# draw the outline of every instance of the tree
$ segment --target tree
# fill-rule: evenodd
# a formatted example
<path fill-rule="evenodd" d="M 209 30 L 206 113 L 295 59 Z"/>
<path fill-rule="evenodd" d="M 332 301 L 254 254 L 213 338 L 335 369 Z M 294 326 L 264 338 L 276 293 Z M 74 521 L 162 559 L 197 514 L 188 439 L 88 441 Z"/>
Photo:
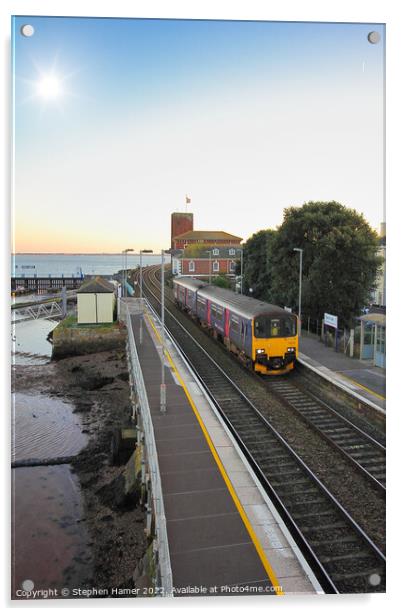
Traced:
<path fill-rule="evenodd" d="M 302 313 L 313 318 L 322 318 L 325 311 L 337 315 L 341 327 L 350 322 L 353 316 L 359 314 L 363 306 L 367 304 L 381 260 L 377 255 L 378 237 L 361 214 L 336 202 L 307 202 L 301 208 L 292 207 L 285 209 L 283 223 L 278 229 L 272 249 L 272 299 L 276 303 L 297 308 L 299 284 L 299 253 L 294 252 L 294 247 L 303 249 Z"/>
<path fill-rule="evenodd" d="M 252 295 L 265 301 L 271 301 L 271 253 L 276 231 L 268 229 L 257 232 L 248 239 L 244 246 L 243 264 L 244 274 L 243 289 L 246 294 L 252 289 Z M 237 273 L 241 273 L 239 264 L 237 268 Z"/>
<path fill-rule="evenodd" d="M 231 289 L 232 287 L 230 280 L 223 275 L 218 275 L 212 279 L 212 284 L 218 287 L 222 288 Z"/>

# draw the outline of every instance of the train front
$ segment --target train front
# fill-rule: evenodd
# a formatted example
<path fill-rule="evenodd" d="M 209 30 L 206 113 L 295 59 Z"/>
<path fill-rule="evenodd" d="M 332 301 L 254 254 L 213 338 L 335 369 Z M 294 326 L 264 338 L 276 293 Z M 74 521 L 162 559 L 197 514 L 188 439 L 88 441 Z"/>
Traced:
<path fill-rule="evenodd" d="M 285 311 L 281 311 L 273 314 L 263 314 L 256 316 L 253 320 L 253 350 L 252 348 L 254 367 L 255 371 L 267 375 L 277 375 L 284 374 L 292 370 L 298 355 L 298 321 L 296 316 Z"/>

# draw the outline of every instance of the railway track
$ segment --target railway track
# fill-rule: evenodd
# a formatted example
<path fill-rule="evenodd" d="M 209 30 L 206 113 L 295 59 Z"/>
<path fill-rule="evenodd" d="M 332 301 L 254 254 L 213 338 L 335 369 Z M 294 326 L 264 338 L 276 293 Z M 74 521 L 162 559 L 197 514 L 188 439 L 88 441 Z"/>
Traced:
<path fill-rule="evenodd" d="M 275 393 L 305 420 L 311 426 L 334 447 L 336 448 L 353 464 L 381 491 L 385 491 L 386 473 L 386 450 L 385 446 L 347 419 L 325 402 L 313 394 L 302 391 L 289 380 L 277 376 L 274 380 L 265 383 L 267 388 Z"/>
<path fill-rule="evenodd" d="M 303 391 L 292 382 L 288 375 L 263 380 L 264 386 L 278 398 L 281 402 L 285 402 L 296 413 L 312 428 L 338 451 L 366 477 L 380 492 L 385 494 L 386 484 L 386 449 L 384 445 L 342 415 L 330 405 L 310 392 Z M 155 276 L 159 268 L 155 268 L 152 273 L 154 289 L 160 283 Z M 261 381 L 261 377 L 251 375 Z M 167 298 L 173 305 L 173 299 Z"/>
<path fill-rule="evenodd" d="M 170 311 L 166 309 L 165 316 L 167 327 L 206 389 L 285 521 L 327 593 L 381 592 L 385 591 L 385 556 L 342 506 L 258 409 L 244 394 L 233 381 L 186 330 Z M 144 290 L 151 304 L 159 312 L 159 284 L 155 276 L 156 268 L 149 268 L 144 274 Z"/>

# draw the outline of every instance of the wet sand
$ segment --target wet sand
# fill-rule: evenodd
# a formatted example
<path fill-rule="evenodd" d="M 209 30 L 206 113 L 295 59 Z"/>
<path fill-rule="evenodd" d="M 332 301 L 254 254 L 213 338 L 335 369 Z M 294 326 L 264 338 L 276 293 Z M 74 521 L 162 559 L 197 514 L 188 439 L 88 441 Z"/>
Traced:
<path fill-rule="evenodd" d="M 22 581 L 36 577 L 36 587 L 92 588 L 133 588 L 132 575 L 139 559 L 143 556 L 146 546 L 144 535 L 144 514 L 141 508 L 118 510 L 105 497 L 105 488 L 120 472 L 122 468 L 111 466 L 109 462 L 110 439 L 114 428 L 130 424 L 131 409 L 126 361 L 123 352 L 108 352 L 70 358 L 39 365 L 18 365 L 13 367 L 12 385 L 22 414 L 18 420 L 37 433 L 46 435 L 43 441 L 37 436 L 30 440 L 23 429 L 16 440 L 15 459 L 47 457 L 49 449 L 52 455 L 63 455 L 67 452 L 76 454 L 69 465 L 14 469 L 14 572 L 13 580 L 14 590 L 21 587 Z"/>

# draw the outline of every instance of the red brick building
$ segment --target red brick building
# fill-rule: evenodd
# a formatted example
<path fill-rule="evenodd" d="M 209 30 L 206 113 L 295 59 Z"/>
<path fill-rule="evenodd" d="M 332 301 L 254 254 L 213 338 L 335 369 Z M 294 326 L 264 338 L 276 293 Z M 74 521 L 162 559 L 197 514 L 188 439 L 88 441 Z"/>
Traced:
<path fill-rule="evenodd" d="M 172 249 L 185 249 L 188 245 L 197 244 L 227 246 L 239 245 L 243 238 L 221 231 L 197 231 L 191 230 L 172 237 Z"/>
<path fill-rule="evenodd" d="M 224 246 L 220 245 L 210 245 L 205 248 L 205 250 L 201 249 L 196 255 L 187 254 L 185 249 L 182 254 L 172 257 L 172 268 L 174 274 L 196 277 L 209 278 L 215 277 L 219 275 L 223 275 L 234 278 L 236 270 L 236 261 L 239 261 L 241 257 L 242 247 L 235 245 Z"/>

